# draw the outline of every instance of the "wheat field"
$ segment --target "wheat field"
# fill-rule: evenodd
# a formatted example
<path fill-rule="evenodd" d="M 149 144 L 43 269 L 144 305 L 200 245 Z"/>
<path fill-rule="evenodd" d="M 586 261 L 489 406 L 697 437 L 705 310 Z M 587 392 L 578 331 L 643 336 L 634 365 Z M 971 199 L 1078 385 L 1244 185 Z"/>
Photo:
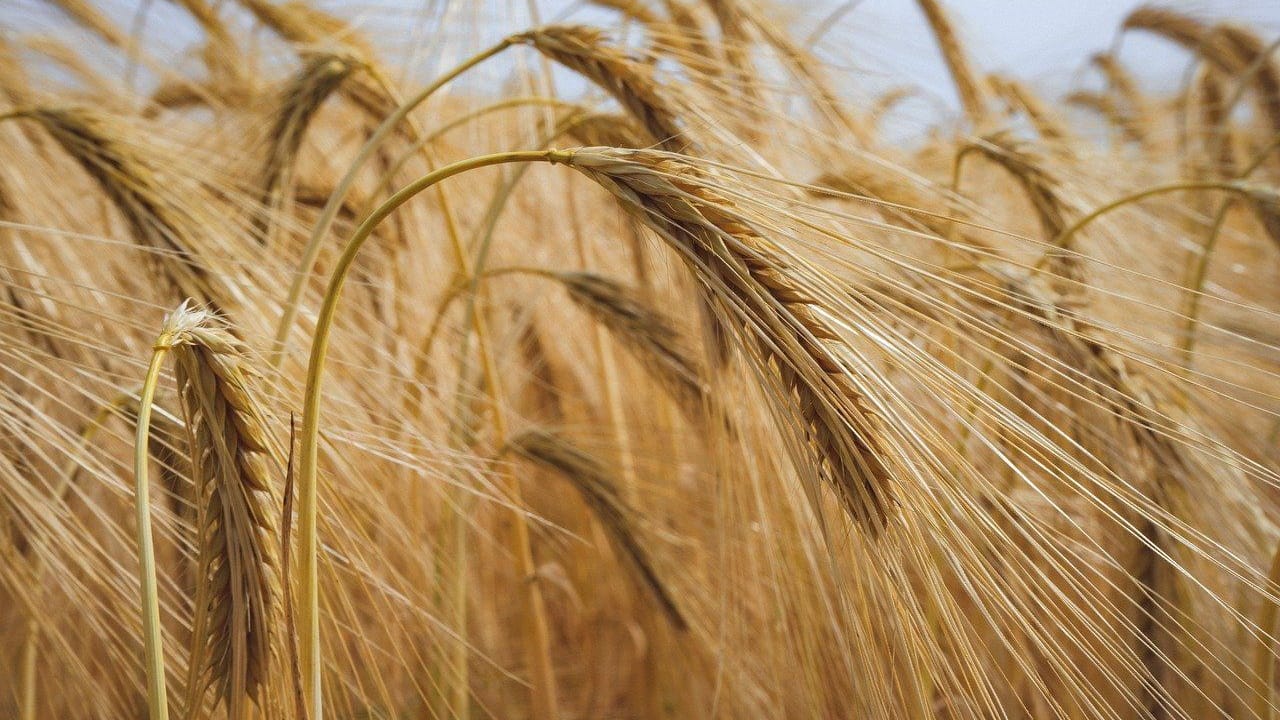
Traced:
<path fill-rule="evenodd" d="M 723 718 L 1091 718 L 1275 720 L 1280 564 L 1280 42 L 1231 20 L 1145 5 L 1126 16 L 1112 52 L 1078 59 L 1086 83 L 1062 97 L 982 67 L 942 0 L 917 0 L 961 104 L 955 112 L 931 105 L 928 133 L 896 132 L 919 87 L 870 92 L 835 44 L 788 28 L 795 9 L 755 0 L 595 0 L 563 17 L 539 17 L 535 3 L 440 2 L 431 24 L 406 13 L 394 30 L 366 26 L 348 7 L 297 0 L 19 0 L 0 28 L 0 717 L 76 719 Z M 1171 90 L 1148 87 L 1117 50 L 1137 35 L 1177 48 L 1185 64 Z"/>

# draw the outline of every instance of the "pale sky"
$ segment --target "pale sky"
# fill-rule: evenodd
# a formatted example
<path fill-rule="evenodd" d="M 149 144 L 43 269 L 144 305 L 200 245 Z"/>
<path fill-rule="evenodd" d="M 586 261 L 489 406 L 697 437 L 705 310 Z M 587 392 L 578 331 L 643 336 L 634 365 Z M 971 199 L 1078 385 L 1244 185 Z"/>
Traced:
<path fill-rule="evenodd" d="M 1124 16 L 1143 3 L 1130 0 L 944 0 L 975 62 L 983 69 L 1017 76 L 1052 94 L 1082 87 L 1097 87 L 1098 77 L 1086 68 L 1090 55 L 1110 48 Z M 914 0 L 861 0 L 825 37 L 822 47 L 827 57 L 852 56 L 856 66 L 850 76 L 872 77 L 879 87 L 908 82 L 924 87 L 939 101 L 955 108 L 956 103 L 947 72 Z M 1177 85 L 1188 67 L 1189 55 L 1166 42 L 1141 33 L 1127 33 L 1119 57 L 1147 87 L 1168 89 Z M 1280 0 L 1169 0 L 1156 3 L 1212 20 L 1230 19 L 1251 27 L 1269 41 L 1280 34 Z M 808 26 L 797 20 L 799 27 L 811 27 L 841 2 L 782 2 L 811 21 Z M 919 113 L 926 114 L 930 108 L 924 104 Z"/>
<path fill-rule="evenodd" d="M 895 111 L 896 124 L 910 126 L 913 116 L 923 123 L 956 106 L 951 83 L 915 0 L 861 0 L 831 23 L 827 20 L 846 0 L 772 0 L 795 37 L 802 41 L 819 29 L 825 30 L 816 47 L 819 55 L 833 65 L 841 84 L 858 89 L 863 97 L 894 85 L 909 84 L 922 88 L 927 94 Z M 977 64 L 983 69 L 1018 76 L 1051 94 L 1098 84 L 1098 78 L 1086 68 L 1089 56 L 1110 47 L 1124 15 L 1141 3 L 1136 0 L 944 0 Z M 355 21 L 393 65 L 410 57 L 418 73 L 427 76 L 457 60 L 457 53 L 480 48 L 483 38 L 458 39 L 457 33 L 498 35 L 531 25 L 528 0 L 321 0 L 318 6 Z M 1125 38 L 1120 59 L 1149 87 L 1168 88 L 1177 86 L 1188 66 L 1188 54 L 1150 36 L 1130 33 Z M 1231 19 L 1246 24 L 1270 41 L 1280 33 L 1280 0 L 1166 0 L 1162 4 L 1212 20 Z M 166 46 L 176 55 L 189 50 L 199 36 L 186 14 L 170 2 L 149 0 L 144 33 L 149 47 Z M 46 0 L 0 0 L 0 28 L 27 32 L 55 31 Z M 536 0 L 541 20 L 607 21 L 600 12 L 584 9 L 582 0 Z M 135 20 L 140 0 L 87 0 L 127 27 Z M 482 70 L 481 82 L 501 81 L 503 70 L 500 62 Z M 438 31 L 454 37 L 455 43 L 438 43 Z"/>

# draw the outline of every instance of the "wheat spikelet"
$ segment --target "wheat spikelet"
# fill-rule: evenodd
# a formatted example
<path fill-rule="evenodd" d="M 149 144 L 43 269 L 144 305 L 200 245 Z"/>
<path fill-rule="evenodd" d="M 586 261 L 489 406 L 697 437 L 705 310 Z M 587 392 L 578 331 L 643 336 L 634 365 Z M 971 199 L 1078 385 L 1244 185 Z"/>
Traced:
<path fill-rule="evenodd" d="M 725 75 L 732 80 L 727 90 L 731 92 L 740 92 L 746 97 L 748 110 L 758 115 L 757 108 L 761 107 L 761 95 L 751 50 L 751 39 L 747 31 L 747 20 L 739 4 L 734 0 L 705 0 L 705 4 L 711 11 L 720 29 L 721 64 L 726 70 Z"/>
<path fill-rule="evenodd" d="M 1249 71 L 1253 62 L 1261 63 L 1251 78 L 1259 95 L 1259 106 L 1275 129 L 1280 129 L 1280 73 L 1270 59 L 1262 57 L 1266 45 L 1254 33 L 1238 26 L 1225 23 L 1213 26 L 1191 16 L 1168 8 L 1144 6 L 1132 12 L 1121 25 L 1124 30 L 1139 30 L 1155 34 L 1175 43 L 1231 76 L 1237 76 Z"/>
<path fill-rule="evenodd" d="M 833 486 L 849 514 L 874 533 L 884 525 L 891 503 L 890 475 L 876 437 L 880 431 L 853 382 L 845 365 L 827 344 L 841 338 L 817 313 L 812 294 L 789 273 L 789 264 L 734 206 L 701 178 L 698 170 L 681 157 L 652 152 L 589 148 L 572 153 L 567 162 L 613 193 L 628 210 L 678 250 L 701 281 L 707 293 L 740 312 L 759 337 L 761 357 L 776 359 L 776 371 L 784 386 L 795 395 L 805 432 L 823 461 L 822 476 Z"/>
<path fill-rule="evenodd" d="M 659 147 L 670 151 L 690 150 L 692 145 L 673 108 L 660 92 L 649 67 L 628 57 L 607 43 L 602 32 L 596 29 L 580 26 L 552 25 L 513 37 L 513 41 L 530 45 L 544 55 L 596 84 L 618 101 Z"/>
<path fill-rule="evenodd" d="M 268 0 L 239 0 L 240 4 L 252 13 L 256 20 L 296 47 L 312 51 L 324 47 L 337 47 L 330 53 L 340 56 L 371 73 L 375 73 L 374 50 L 346 22 L 304 2 L 286 2 L 277 4 Z M 387 95 L 384 84 L 362 74 L 351 73 L 340 89 L 350 100 L 373 118 L 380 120 L 395 109 L 398 102 Z"/>
<path fill-rule="evenodd" d="M 590 0 L 591 5 L 616 11 L 639 24 L 648 28 L 662 27 L 663 19 L 657 12 L 638 0 Z"/>
<path fill-rule="evenodd" d="M 1256 34 L 1248 29 L 1229 23 L 1222 23 L 1214 27 L 1215 34 L 1221 37 L 1234 50 L 1241 68 L 1240 72 L 1253 72 L 1252 81 L 1258 97 L 1258 104 L 1269 121 L 1272 132 L 1280 133 L 1280 71 L 1272 57 L 1271 48 Z"/>
<path fill-rule="evenodd" d="M 1125 31 L 1138 30 L 1158 35 L 1185 47 L 1194 52 L 1199 48 L 1210 27 L 1206 23 L 1190 15 L 1165 7 L 1150 5 L 1144 5 L 1133 10 L 1122 22 L 1121 29 Z"/>
<path fill-rule="evenodd" d="M 0 91 L 8 102 L 15 106 L 22 106 L 30 101 L 32 89 L 28 75 L 19 51 L 6 37 L 0 36 Z"/>
<path fill-rule="evenodd" d="M 1194 96 L 1198 103 L 1200 128 L 1200 139 L 1205 153 L 1217 155 L 1213 157 L 1204 157 L 1205 171 L 1209 177 L 1230 178 L 1235 176 L 1234 148 L 1230 131 L 1222 84 L 1217 71 L 1211 68 L 1205 68 L 1200 71 L 1196 84 Z"/>
<path fill-rule="evenodd" d="M 359 38 L 346 22 L 304 2 L 289 1 L 278 3 L 271 0 L 238 0 L 239 4 L 250 12 L 258 22 L 291 43 L 302 46 L 317 46 L 329 42 L 336 42 L 346 46 L 359 57 L 371 57 L 370 47 Z"/>
<path fill-rule="evenodd" d="M 558 435 L 533 429 L 509 441 L 508 448 L 522 457 L 555 471 L 571 483 L 602 525 L 615 545 L 633 568 L 675 628 L 682 630 L 687 629 L 687 624 L 673 597 L 659 577 L 644 547 L 632 529 L 630 518 L 634 513 L 618 494 L 615 484 L 608 476 L 602 464 Z"/>
<path fill-rule="evenodd" d="M 1090 110 L 1100 115 L 1121 132 L 1126 140 L 1141 144 L 1145 141 L 1143 130 L 1135 125 L 1132 118 L 1117 102 L 1113 96 L 1089 91 L 1075 91 L 1066 96 L 1063 100 L 1068 104 Z"/>
<path fill-rule="evenodd" d="M 250 380 L 253 374 L 242 345 L 210 313 L 182 308 L 171 322 L 173 355 L 190 444 L 197 510 L 197 579 L 192 653 L 188 672 L 187 713 L 197 713 L 206 690 L 213 685 L 226 704 L 229 718 L 247 718 L 249 700 L 266 709 L 265 689 L 278 654 L 279 613 L 281 596 L 277 504 L 271 472 L 277 449 L 267 431 L 266 420 Z"/>
<path fill-rule="evenodd" d="M 1067 226 L 1065 218 L 1066 207 L 1056 191 L 1057 182 L 1045 168 L 1043 159 L 1036 157 L 1032 149 L 1006 133 L 996 133 L 985 136 L 973 144 L 974 148 L 1007 171 L 1018 181 L 1034 207 L 1047 241 L 1059 236 Z"/>
<path fill-rule="evenodd" d="M 916 211 L 915 209 L 927 207 L 945 197 L 943 190 L 915 184 L 901 174 L 892 172 L 877 163 L 849 163 L 837 171 L 825 173 L 811 182 L 814 186 L 850 195 L 870 197 L 887 203 L 880 211 L 896 216 L 906 224 L 923 229 L 934 235 L 944 238 L 954 237 L 969 247 L 992 251 L 989 244 L 965 228 L 958 226 L 947 216 L 931 212 Z M 831 195 L 816 190 L 817 195 Z"/>
<path fill-rule="evenodd" d="M 1123 107 L 1116 105 L 1122 119 L 1126 134 L 1144 147 L 1149 148 L 1150 142 L 1146 131 L 1154 126 L 1150 113 L 1149 105 L 1133 77 L 1117 58 L 1107 53 L 1097 53 L 1091 59 L 1091 64 L 1099 69 L 1106 78 L 1111 89 L 1119 99 Z"/>
<path fill-rule="evenodd" d="M 628 348 L 641 363 L 670 393 L 687 417 L 695 421 L 704 411 L 705 392 L 698 363 L 692 359 L 670 319 L 648 307 L 628 289 L 604 277 L 587 273 L 556 273 L 556 277 L 568 292 L 570 299 L 603 325 L 624 347 Z"/>

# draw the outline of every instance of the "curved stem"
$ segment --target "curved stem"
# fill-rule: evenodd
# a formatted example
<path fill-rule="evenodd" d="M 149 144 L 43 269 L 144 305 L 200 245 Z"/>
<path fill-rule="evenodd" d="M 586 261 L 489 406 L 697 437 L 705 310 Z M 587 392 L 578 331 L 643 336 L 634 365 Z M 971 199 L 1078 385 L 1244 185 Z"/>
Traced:
<path fill-rule="evenodd" d="M 323 720 L 321 678 L 319 618 L 317 516 L 317 478 L 319 411 L 322 378 L 332 324 L 346 277 L 359 251 L 377 226 L 400 206 L 419 193 L 450 177 L 475 169 L 502 164 L 536 162 L 562 163 L 569 161 L 570 153 L 556 150 L 500 152 L 454 163 L 426 175 L 402 189 L 382 204 L 361 223 L 346 246 L 333 271 L 318 315 L 307 370 L 301 438 L 299 493 L 301 584 L 302 667 L 305 693 L 308 699 L 310 720 Z"/>
<path fill-rule="evenodd" d="M 1073 237 L 1089 224 L 1112 211 L 1151 197 L 1174 192 L 1200 190 L 1217 190 L 1242 194 L 1246 194 L 1248 189 L 1239 183 L 1228 181 L 1201 181 L 1199 182 L 1184 182 L 1155 186 L 1127 195 L 1103 205 L 1082 217 L 1054 238 L 1049 249 L 1040 257 L 1035 266 L 1035 270 L 1043 270 L 1046 264 L 1061 251 L 1067 250 Z"/>
<path fill-rule="evenodd" d="M 148 450 L 150 421 L 154 397 L 164 356 L 168 349 L 167 332 L 157 339 L 142 388 L 138 415 L 134 454 L 135 495 L 140 561 L 140 580 L 142 595 L 143 623 L 146 662 L 149 720 L 167 720 L 168 716 L 154 549 L 149 508 Z"/>
<path fill-rule="evenodd" d="M 462 115 L 449 121 L 417 140 L 394 160 L 388 169 L 382 176 L 376 186 L 381 191 L 390 189 L 395 177 L 411 158 L 430 144 L 444 135 L 464 125 L 485 115 L 514 107 L 543 105 L 553 107 L 563 107 L 578 108 L 577 104 L 552 98 L 536 96 L 514 98 L 490 104 Z M 376 201 L 376 195 L 370 202 Z M 373 208 L 367 208 L 365 214 Z"/>
<path fill-rule="evenodd" d="M 273 368 L 278 368 L 283 358 L 289 334 L 296 317 L 303 290 L 318 258 L 324 237 L 328 232 L 343 202 L 353 186 L 359 171 L 395 128 L 420 104 L 442 87 L 477 65 L 510 47 L 514 42 L 509 38 L 505 38 L 498 43 L 468 59 L 407 100 L 382 122 L 362 147 L 326 203 L 305 247 L 298 269 L 289 289 L 271 350 L 270 363 Z"/>
<path fill-rule="evenodd" d="M 1280 37 L 1265 48 L 1245 70 L 1238 76 L 1236 84 L 1231 95 L 1224 105 L 1222 118 L 1213 130 L 1209 158 L 1218 157 L 1221 152 L 1222 146 L 1226 142 L 1227 128 L 1236 105 L 1240 100 L 1252 80 L 1270 60 L 1271 55 L 1280 47 Z"/>

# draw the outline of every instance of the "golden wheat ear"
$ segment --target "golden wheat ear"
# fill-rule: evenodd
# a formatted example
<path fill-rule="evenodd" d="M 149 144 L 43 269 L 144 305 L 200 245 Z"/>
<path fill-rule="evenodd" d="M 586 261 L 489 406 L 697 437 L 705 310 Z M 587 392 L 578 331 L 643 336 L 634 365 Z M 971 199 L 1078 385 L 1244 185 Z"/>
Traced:
<path fill-rule="evenodd" d="M 651 68 L 630 58 L 607 42 L 603 33 L 597 29 L 581 26 L 554 25 L 537 29 L 516 37 L 515 41 L 529 45 L 548 58 L 581 75 L 609 93 L 645 131 L 652 143 L 670 151 L 689 151 L 694 144 L 679 121 L 677 111 L 662 92 Z"/>
<path fill-rule="evenodd" d="M 602 325 L 624 346 L 667 391 L 691 421 L 700 421 L 705 409 L 706 393 L 702 369 L 689 351 L 670 318 L 650 308 L 628 288 L 607 278 L 589 273 L 556 273 L 555 278 L 560 281 L 574 304 L 581 308 Z"/>
<path fill-rule="evenodd" d="M 118 118 L 88 107 L 40 107 L 18 113 L 38 122 L 99 186 L 128 224 L 136 244 L 148 250 L 175 293 L 183 297 L 194 297 L 217 305 L 231 295 L 223 277 L 206 267 L 201 260 L 205 236 L 200 222 L 185 209 L 187 203 L 175 193 L 157 171 L 161 163 L 132 141 L 130 129 Z"/>
<path fill-rule="evenodd" d="M 511 440 L 506 449 L 528 460 L 555 472 L 570 482 L 599 521 L 618 550 L 637 574 L 642 584 L 648 589 L 671 623 L 678 630 L 687 630 L 687 623 L 668 588 L 661 580 L 647 552 L 632 527 L 631 516 L 635 514 L 618 495 L 615 482 L 610 479 L 602 463 L 573 445 L 557 434 L 539 430 L 530 430 Z"/>
<path fill-rule="evenodd" d="M 182 404 L 187 423 L 196 499 L 197 571 L 192 641 L 185 708 L 189 718 L 198 715 L 207 688 L 215 686 L 232 720 L 248 717 L 250 701 L 267 711 L 269 675 L 281 656 L 279 649 L 281 594 L 278 520 L 280 512 L 272 474 L 279 450 L 269 434 L 246 350 L 217 317 L 199 310 L 197 317 L 182 322 L 182 331 L 175 335 L 172 349 Z"/>
<path fill-rule="evenodd" d="M 707 300 L 729 310 L 748 330 L 747 348 L 765 376 L 774 376 L 780 383 L 780 402 L 790 406 L 800 431 L 818 459 L 818 475 L 832 487 L 848 514 L 873 536 L 883 529 L 896 503 L 885 448 L 879 437 L 883 432 L 841 354 L 841 336 L 819 312 L 817 301 L 800 268 L 757 230 L 751 219 L 687 158 L 666 153 L 585 147 L 568 155 L 566 162 L 611 192 L 625 208 L 677 250 L 701 282 Z M 719 322 L 728 336 L 743 335 Z"/>

